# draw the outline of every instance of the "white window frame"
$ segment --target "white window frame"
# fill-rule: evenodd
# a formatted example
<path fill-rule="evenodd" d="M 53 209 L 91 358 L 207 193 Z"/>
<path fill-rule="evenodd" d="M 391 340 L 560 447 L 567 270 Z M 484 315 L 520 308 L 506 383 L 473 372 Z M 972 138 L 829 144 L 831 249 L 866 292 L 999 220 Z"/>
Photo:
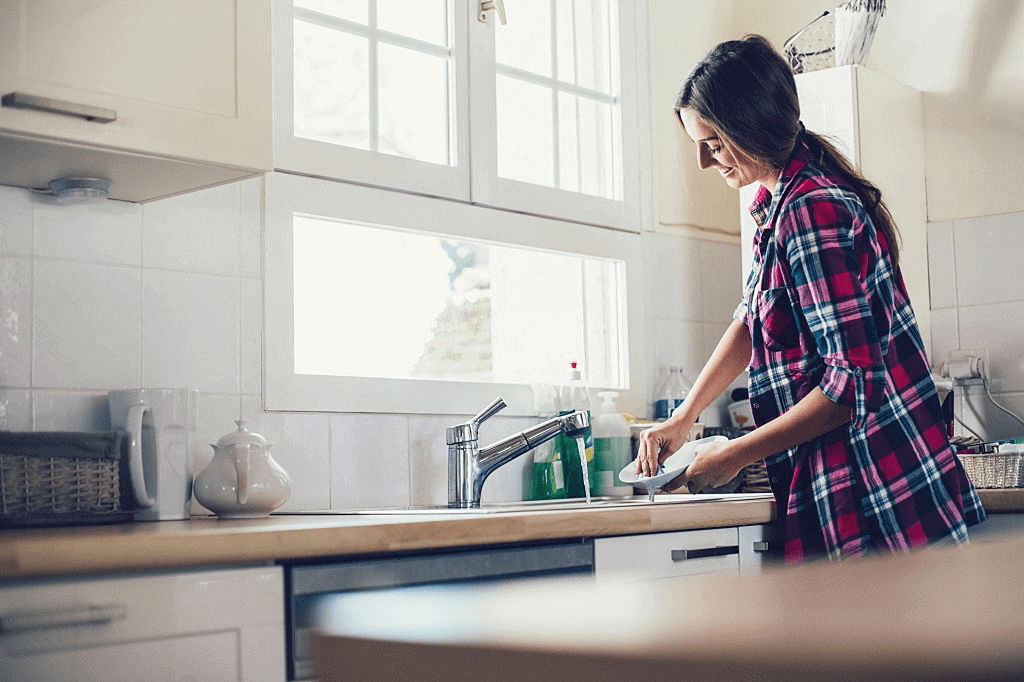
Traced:
<path fill-rule="evenodd" d="M 470 382 L 299 375 L 294 373 L 293 217 L 296 213 L 452 235 L 625 261 L 625 335 L 621 361 L 629 385 L 617 387 L 592 386 L 595 391 L 607 388 L 619 391 L 618 408 L 637 413 L 644 412 L 641 357 L 644 346 L 643 317 L 644 312 L 641 235 L 628 232 L 597 229 L 585 225 L 389 190 L 274 172 L 265 180 L 265 374 L 264 407 L 269 411 L 287 411 L 452 414 L 475 414 L 499 394 L 509 403 L 503 415 L 535 415 L 533 392 L 530 385 Z"/>
<path fill-rule="evenodd" d="M 643 192 L 639 178 L 645 167 L 641 145 L 645 132 L 645 58 L 637 59 L 638 51 L 646 46 L 645 0 L 619 0 L 620 104 L 623 200 L 619 201 L 497 177 L 495 90 L 495 59 L 493 31 L 502 29 L 495 15 L 486 23 L 477 21 L 476 0 L 451 0 L 454 12 L 451 30 L 455 60 L 454 135 L 454 165 L 447 167 L 399 157 L 298 138 L 293 135 L 293 10 L 291 0 L 274 0 L 275 126 L 275 169 L 282 171 L 383 187 L 634 232 L 641 232 Z M 511 1 L 509 21 L 516 20 Z"/>

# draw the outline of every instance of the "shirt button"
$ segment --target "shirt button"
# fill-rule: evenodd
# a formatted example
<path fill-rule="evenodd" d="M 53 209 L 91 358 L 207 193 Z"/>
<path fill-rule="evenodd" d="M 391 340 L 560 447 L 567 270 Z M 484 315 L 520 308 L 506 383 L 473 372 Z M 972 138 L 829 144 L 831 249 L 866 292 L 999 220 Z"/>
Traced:
<path fill-rule="evenodd" d="M 863 374 L 863 370 L 860 368 L 856 368 L 854 371 L 855 374 L 859 376 Z"/>
<path fill-rule="evenodd" d="M 757 408 L 759 408 L 759 403 L 758 403 L 754 402 L 756 403 L 752 403 L 752 407 L 756 409 Z"/>
<path fill-rule="evenodd" d="M 777 477 L 772 477 L 771 479 L 771 483 L 773 484 L 777 484 L 778 482 L 778 481 Z"/>

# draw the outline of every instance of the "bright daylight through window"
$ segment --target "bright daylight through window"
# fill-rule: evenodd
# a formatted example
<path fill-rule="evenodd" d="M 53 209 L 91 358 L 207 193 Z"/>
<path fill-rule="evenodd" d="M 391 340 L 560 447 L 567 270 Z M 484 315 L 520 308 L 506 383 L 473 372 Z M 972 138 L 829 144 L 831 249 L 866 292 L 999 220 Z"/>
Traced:
<path fill-rule="evenodd" d="M 301 374 L 510 383 L 559 380 L 572 359 L 591 367 L 591 377 L 601 385 L 620 386 L 619 365 L 623 319 L 623 262 L 331 220 L 297 215 L 294 222 L 295 294 L 295 372 Z"/>

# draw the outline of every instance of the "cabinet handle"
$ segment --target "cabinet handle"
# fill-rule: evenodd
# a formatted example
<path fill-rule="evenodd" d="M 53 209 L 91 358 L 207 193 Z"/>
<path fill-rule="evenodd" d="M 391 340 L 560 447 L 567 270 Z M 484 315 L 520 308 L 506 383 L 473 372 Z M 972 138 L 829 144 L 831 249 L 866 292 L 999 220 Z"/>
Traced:
<path fill-rule="evenodd" d="M 52 611 L 31 612 L 0 615 L 0 633 L 5 634 L 35 630 L 52 629 L 93 624 L 103 624 L 127 618 L 127 606 L 121 604 L 76 607 Z"/>
<path fill-rule="evenodd" d="M 765 541 L 755 541 L 752 545 L 752 551 L 755 552 L 761 553 L 770 551 L 770 546 L 769 542 Z"/>
<path fill-rule="evenodd" d="M 693 549 L 671 550 L 671 558 L 673 562 L 677 562 L 686 560 L 728 555 L 739 554 L 739 547 L 734 545 L 729 546 L 721 546 L 705 548 Z"/>
<path fill-rule="evenodd" d="M 0 99 L 0 105 L 6 107 L 35 110 L 77 117 L 90 121 L 101 123 L 109 123 L 117 120 L 117 114 L 115 110 L 105 108 L 15 92 L 11 92 L 3 95 Z"/>

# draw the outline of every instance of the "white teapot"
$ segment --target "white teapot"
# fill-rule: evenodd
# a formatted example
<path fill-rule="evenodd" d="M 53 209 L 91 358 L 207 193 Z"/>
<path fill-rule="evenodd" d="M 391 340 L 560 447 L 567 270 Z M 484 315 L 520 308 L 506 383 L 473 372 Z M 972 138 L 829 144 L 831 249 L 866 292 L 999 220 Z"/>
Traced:
<path fill-rule="evenodd" d="M 262 435 L 248 431 L 245 427 L 246 420 L 236 420 L 237 430 L 222 437 L 216 444 L 212 444 L 214 456 L 208 467 L 196 477 L 193 487 L 196 500 L 222 518 L 262 518 L 285 503 L 291 492 L 290 477 L 271 456 L 269 451 L 272 446 Z"/>

